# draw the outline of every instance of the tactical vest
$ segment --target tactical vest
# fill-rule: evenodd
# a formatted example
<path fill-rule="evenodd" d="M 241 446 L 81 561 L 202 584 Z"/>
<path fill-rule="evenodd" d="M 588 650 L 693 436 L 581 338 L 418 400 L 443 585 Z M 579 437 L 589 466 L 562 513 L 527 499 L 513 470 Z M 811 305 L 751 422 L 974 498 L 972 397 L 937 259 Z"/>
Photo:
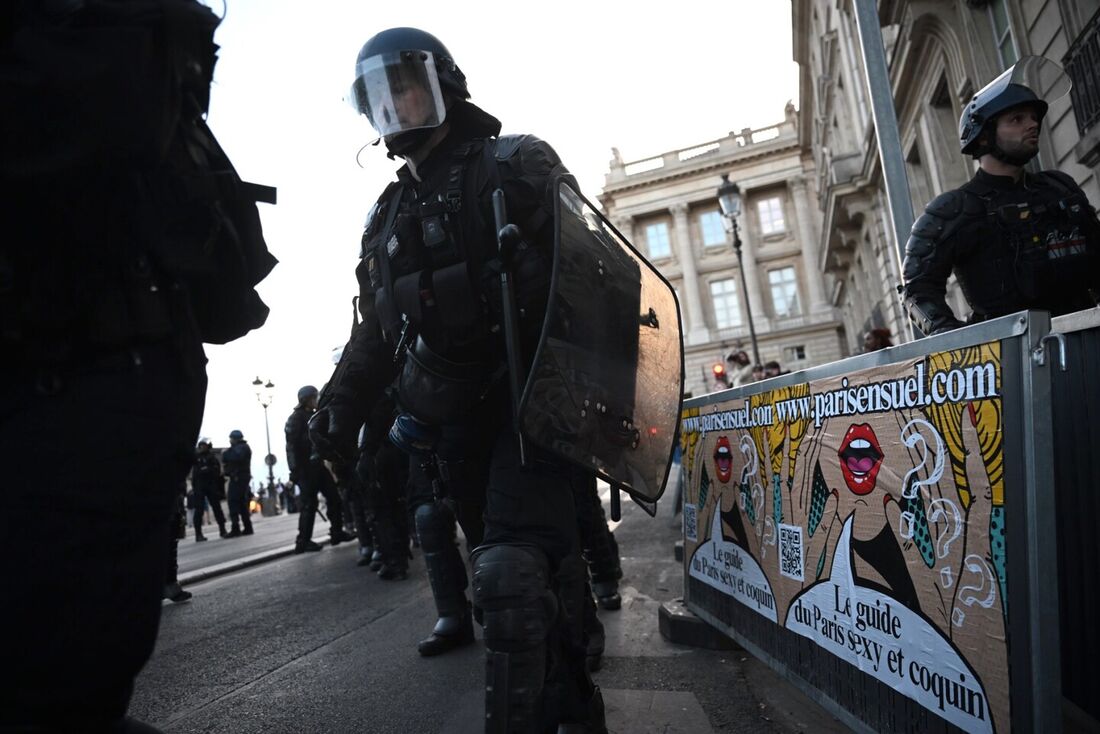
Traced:
<path fill-rule="evenodd" d="M 450 160 L 418 185 L 398 182 L 387 188 L 369 217 L 362 240 L 362 259 L 356 273 L 363 291 L 372 292 L 381 327 L 389 342 L 408 346 L 399 384 L 402 406 L 425 423 L 443 424 L 474 409 L 504 372 L 499 332 L 501 321 L 498 263 L 494 228 L 486 219 L 478 193 L 486 183 L 493 189 L 502 186 L 496 158 L 498 139 L 476 139 L 460 144 L 450 152 Z M 549 268 L 536 248 L 531 247 L 517 266 L 517 290 L 526 295 L 524 313 L 534 316 L 540 299 L 544 305 L 549 283 Z"/>
<path fill-rule="evenodd" d="M 956 265 L 956 274 L 966 297 L 974 308 L 974 321 L 1028 308 L 1046 309 L 1057 315 L 1095 305 L 1100 292 L 1097 276 L 1100 259 L 1100 236 L 1093 212 L 1083 192 L 1063 179 L 1064 173 L 1043 172 L 1030 177 L 1033 187 L 1026 189 L 1000 189 L 974 181 L 962 188 L 967 196 L 980 200 L 983 220 L 977 229 L 959 234 L 983 240 L 973 245 L 974 255 Z"/>

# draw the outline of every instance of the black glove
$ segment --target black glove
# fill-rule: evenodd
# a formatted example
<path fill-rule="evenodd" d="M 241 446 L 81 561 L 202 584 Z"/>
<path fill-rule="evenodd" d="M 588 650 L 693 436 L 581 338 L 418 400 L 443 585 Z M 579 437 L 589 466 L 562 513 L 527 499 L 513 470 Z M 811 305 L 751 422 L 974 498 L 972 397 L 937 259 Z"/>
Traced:
<path fill-rule="evenodd" d="M 310 439 L 317 452 L 323 459 L 332 460 L 355 461 L 359 424 L 351 408 L 337 403 L 331 403 L 313 414 L 308 423 Z"/>

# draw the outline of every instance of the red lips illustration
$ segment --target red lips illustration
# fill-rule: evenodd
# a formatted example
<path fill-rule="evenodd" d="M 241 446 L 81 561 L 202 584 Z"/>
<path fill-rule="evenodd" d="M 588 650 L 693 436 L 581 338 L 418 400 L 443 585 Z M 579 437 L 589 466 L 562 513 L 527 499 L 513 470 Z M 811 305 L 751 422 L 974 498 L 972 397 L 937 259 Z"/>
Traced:
<path fill-rule="evenodd" d="M 714 456 L 717 477 L 720 482 L 724 483 L 728 483 L 732 474 L 732 452 L 729 440 L 724 436 L 720 436 L 717 441 Z"/>
<path fill-rule="evenodd" d="M 838 452 L 843 477 L 849 489 L 856 495 L 866 495 L 875 488 L 877 475 L 881 466 L 883 456 L 876 435 L 868 423 L 850 425 Z"/>

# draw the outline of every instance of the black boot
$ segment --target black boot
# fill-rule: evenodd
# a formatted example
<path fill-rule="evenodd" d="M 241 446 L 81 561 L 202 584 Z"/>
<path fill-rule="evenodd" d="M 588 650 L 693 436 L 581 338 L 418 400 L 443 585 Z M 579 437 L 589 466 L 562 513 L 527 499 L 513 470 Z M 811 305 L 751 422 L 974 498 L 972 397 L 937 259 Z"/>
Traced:
<path fill-rule="evenodd" d="M 418 653 L 423 656 L 435 656 L 474 642 L 474 633 L 471 615 L 468 610 L 465 615 L 458 617 L 439 617 L 431 635 L 418 643 Z"/>
<path fill-rule="evenodd" d="M 307 552 L 313 552 L 322 550 L 322 546 L 319 544 L 311 540 L 302 541 L 300 540 L 295 543 L 294 554 L 301 554 Z"/>

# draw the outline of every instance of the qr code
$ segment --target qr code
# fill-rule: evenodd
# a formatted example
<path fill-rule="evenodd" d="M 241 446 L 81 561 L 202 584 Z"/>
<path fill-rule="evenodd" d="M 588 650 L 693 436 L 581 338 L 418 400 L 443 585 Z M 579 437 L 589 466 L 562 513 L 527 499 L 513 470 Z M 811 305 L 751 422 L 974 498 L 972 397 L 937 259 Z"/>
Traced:
<path fill-rule="evenodd" d="M 801 526 L 779 524 L 779 541 L 780 573 L 784 576 L 799 581 L 804 581 L 804 569 L 803 538 Z"/>
<path fill-rule="evenodd" d="M 685 539 L 692 542 L 697 542 L 698 537 L 697 532 L 697 507 L 693 504 L 685 503 L 683 510 L 683 527 Z"/>

